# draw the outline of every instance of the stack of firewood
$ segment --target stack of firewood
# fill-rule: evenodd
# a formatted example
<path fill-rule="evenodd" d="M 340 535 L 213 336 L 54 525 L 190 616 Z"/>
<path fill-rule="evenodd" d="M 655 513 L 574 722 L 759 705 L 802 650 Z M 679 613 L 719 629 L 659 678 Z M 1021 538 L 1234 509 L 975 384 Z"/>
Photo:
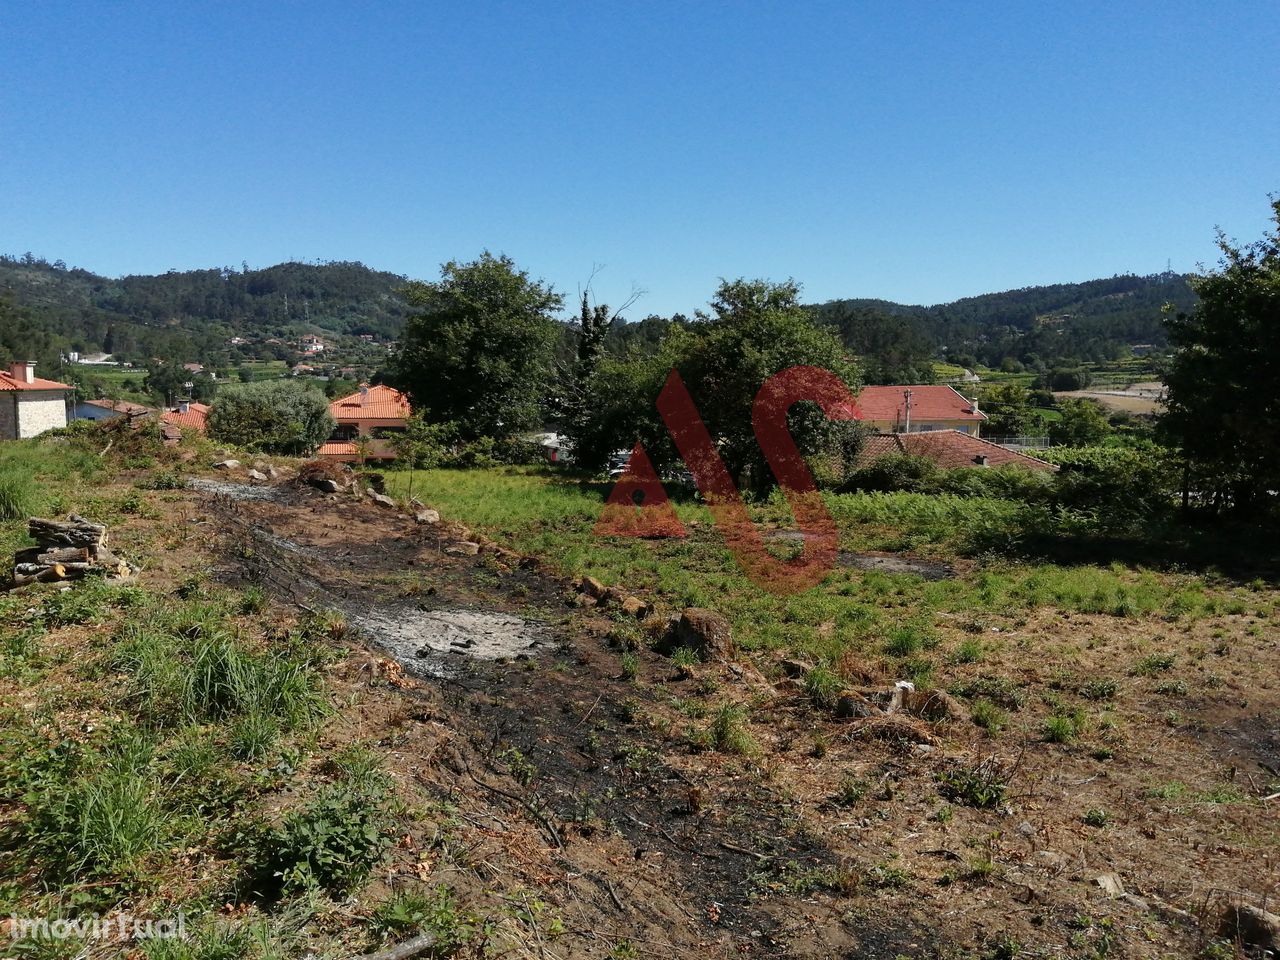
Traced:
<path fill-rule="evenodd" d="M 128 563 L 114 554 L 107 546 L 107 528 L 72 513 L 66 522 L 33 517 L 29 521 L 28 533 L 39 545 L 18 551 L 15 555 L 13 578 L 15 587 L 36 583 L 60 583 L 79 579 L 93 572 L 107 577 L 126 578 L 134 572 Z"/>

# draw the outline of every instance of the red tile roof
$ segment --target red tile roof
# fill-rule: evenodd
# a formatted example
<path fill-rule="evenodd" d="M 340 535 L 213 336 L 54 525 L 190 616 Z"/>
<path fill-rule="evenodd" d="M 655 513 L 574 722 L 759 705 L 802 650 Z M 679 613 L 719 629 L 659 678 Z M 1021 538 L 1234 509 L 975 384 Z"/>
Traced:
<path fill-rule="evenodd" d="M 385 385 L 378 385 L 367 388 L 367 394 L 357 392 L 333 401 L 330 406 L 331 415 L 339 422 L 351 422 L 373 419 L 393 420 L 406 419 L 410 416 L 411 410 L 407 396 L 399 391 Z"/>
<path fill-rule="evenodd" d="M 857 401 L 865 420 L 901 423 L 905 421 L 905 390 L 911 390 L 911 419 L 916 422 L 945 420 L 979 422 L 986 419 L 986 415 L 976 410 L 972 402 L 948 385 L 890 385 L 888 386 L 865 386 L 858 396 Z"/>
<path fill-rule="evenodd" d="M 938 466 L 947 469 L 982 466 L 982 457 L 990 468 L 1011 465 L 1041 471 L 1057 471 L 1058 467 L 1045 461 L 1014 451 L 957 430 L 941 430 L 904 434 L 878 434 L 867 437 L 859 454 L 857 465 L 862 468 L 881 456 L 896 454 L 907 454 L 929 458 Z"/>
<path fill-rule="evenodd" d="M 193 429 L 201 433 L 205 432 L 207 417 L 210 407 L 204 403 L 192 402 L 188 408 L 188 412 L 182 413 L 175 409 L 166 411 L 161 414 L 162 422 L 180 427 Z"/>
<path fill-rule="evenodd" d="M 60 382 L 36 378 L 29 382 L 16 379 L 7 371 L 0 371 L 0 391 L 45 390 L 73 390 L 71 386 Z"/>
<path fill-rule="evenodd" d="M 353 456 L 357 454 L 357 448 L 355 444 L 348 442 L 328 441 L 321 445 L 316 452 L 316 457 L 331 456 Z"/>

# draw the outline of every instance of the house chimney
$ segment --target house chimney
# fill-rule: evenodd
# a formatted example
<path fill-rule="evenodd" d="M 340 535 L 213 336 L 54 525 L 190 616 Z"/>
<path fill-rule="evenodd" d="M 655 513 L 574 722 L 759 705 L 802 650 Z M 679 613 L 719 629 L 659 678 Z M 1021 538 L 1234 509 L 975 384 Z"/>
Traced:
<path fill-rule="evenodd" d="M 980 467 L 988 467 L 989 463 L 987 455 L 976 455 L 974 459 L 975 464 Z"/>
<path fill-rule="evenodd" d="M 979 407 L 979 401 L 976 397 L 970 401 L 970 412 L 974 414 L 978 414 L 980 412 Z"/>
<path fill-rule="evenodd" d="M 11 364 L 10 373 L 13 379 L 21 383 L 31 383 L 35 379 L 34 375 L 35 361 L 27 361 L 25 362 L 15 362 Z"/>
<path fill-rule="evenodd" d="M 368 383 L 362 383 L 359 388 L 360 400 L 362 406 L 366 404 L 370 393 Z"/>
<path fill-rule="evenodd" d="M 189 413 L 190 409 L 190 399 L 180 399 L 178 402 L 178 413 L 183 414 Z"/>

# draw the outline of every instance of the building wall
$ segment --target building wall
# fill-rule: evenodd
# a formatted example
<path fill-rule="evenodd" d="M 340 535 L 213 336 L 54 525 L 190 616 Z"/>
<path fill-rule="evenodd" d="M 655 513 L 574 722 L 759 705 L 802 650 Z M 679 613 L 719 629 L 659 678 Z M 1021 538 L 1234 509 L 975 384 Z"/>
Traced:
<path fill-rule="evenodd" d="M 968 420 L 931 420 L 919 421 L 912 419 L 910 432 L 914 433 L 925 431 L 948 430 L 956 430 L 974 436 L 979 436 L 979 422 Z M 889 433 L 896 432 L 901 432 L 901 423 L 886 421 L 865 421 L 877 431 Z"/>
<path fill-rule="evenodd" d="M 27 438 L 34 437 L 48 430 L 67 426 L 65 397 L 59 392 L 51 396 L 42 392 L 38 393 L 21 396 L 18 405 L 18 438 Z"/>
<path fill-rule="evenodd" d="M 18 438 L 15 406 L 17 393 L 5 392 L 0 394 L 0 440 L 9 440 Z"/>

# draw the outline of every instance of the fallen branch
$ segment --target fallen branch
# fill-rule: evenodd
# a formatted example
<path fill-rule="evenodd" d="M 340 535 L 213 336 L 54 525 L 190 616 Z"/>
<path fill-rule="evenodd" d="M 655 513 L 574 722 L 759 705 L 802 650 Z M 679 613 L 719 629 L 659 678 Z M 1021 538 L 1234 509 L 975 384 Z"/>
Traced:
<path fill-rule="evenodd" d="M 431 933 L 425 933 L 391 947 L 355 958 L 355 960 L 407 960 L 422 954 L 436 946 L 438 939 L 436 935 Z"/>

